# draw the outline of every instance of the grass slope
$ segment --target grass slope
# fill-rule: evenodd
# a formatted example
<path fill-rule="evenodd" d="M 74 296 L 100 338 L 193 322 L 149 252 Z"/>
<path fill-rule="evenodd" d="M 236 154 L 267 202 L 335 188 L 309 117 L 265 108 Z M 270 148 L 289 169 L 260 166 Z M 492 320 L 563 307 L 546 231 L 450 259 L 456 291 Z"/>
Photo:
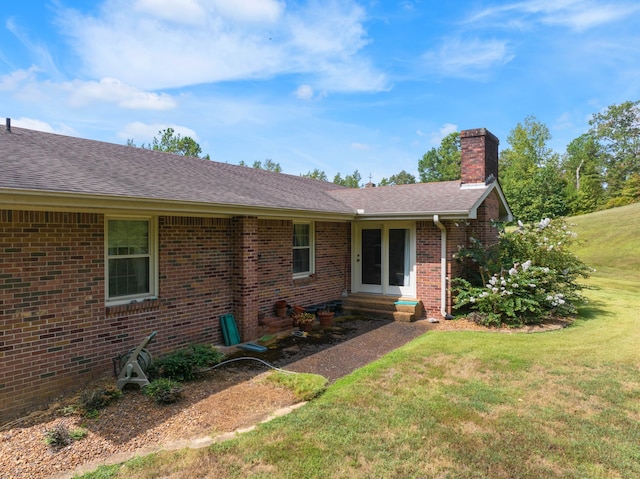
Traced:
<path fill-rule="evenodd" d="M 596 277 L 606 277 L 609 281 L 622 280 L 632 286 L 640 287 L 640 202 L 630 205 L 571 218 L 569 222 L 576 226 L 573 228 L 582 244 L 575 249 L 576 254 L 590 265 L 596 269 Z"/>
<path fill-rule="evenodd" d="M 99 469 L 85 478 L 217 477 L 222 478 L 446 478 L 466 479 L 492 478 L 587 478 L 640 478 L 640 302 L 636 285 L 640 255 L 638 243 L 640 204 L 571 219 L 585 243 L 578 252 L 585 261 L 594 263 L 599 270 L 591 281 L 601 289 L 587 291 L 591 303 L 583 307 L 574 326 L 561 331 L 537 334 L 508 334 L 477 332 L 431 332 L 330 386 L 324 395 L 288 416 L 261 426 L 254 432 L 204 450 L 161 453 L 120 466 Z"/>

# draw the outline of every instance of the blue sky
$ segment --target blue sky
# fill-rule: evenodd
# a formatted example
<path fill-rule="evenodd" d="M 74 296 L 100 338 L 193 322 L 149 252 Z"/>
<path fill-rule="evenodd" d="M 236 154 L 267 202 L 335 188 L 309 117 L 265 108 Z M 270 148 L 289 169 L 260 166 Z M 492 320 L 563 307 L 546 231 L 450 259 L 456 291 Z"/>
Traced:
<path fill-rule="evenodd" d="M 24 0 L 3 2 L 0 19 L 0 116 L 12 118 L 12 125 L 123 144 L 129 139 L 141 146 L 167 127 L 195 139 L 213 160 L 236 164 L 273 159 L 289 174 L 301 174 L 317 168 L 326 172 L 330 180 L 339 172 L 344 176 L 358 170 L 366 182 L 370 174 L 374 182 L 404 170 L 416 175 L 419 158 L 453 130 L 485 127 L 498 136 L 504 150 L 509 132 L 530 114 L 548 126 L 553 137 L 549 146 L 561 154 L 569 142 L 587 130 L 589 116 L 613 104 L 640 99 L 640 5 L 637 0 L 526 0 L 520 1 L 384 0 L 288 0 Z"/>

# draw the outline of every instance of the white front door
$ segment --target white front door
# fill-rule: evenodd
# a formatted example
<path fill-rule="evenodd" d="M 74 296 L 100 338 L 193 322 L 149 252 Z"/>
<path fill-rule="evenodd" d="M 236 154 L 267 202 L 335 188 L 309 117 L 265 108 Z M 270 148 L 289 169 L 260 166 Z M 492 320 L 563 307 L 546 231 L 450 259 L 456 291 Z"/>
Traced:
<path fill-rule="evenodd" d="M 415 226 L 410 223 L 382 223 L 380 224 L 361 224 L 356 226 L 354 238 L 356 243 L 354 250 L 356 252 L 354 260 L 354 291 L 399 296 L 415 297 Z"/>

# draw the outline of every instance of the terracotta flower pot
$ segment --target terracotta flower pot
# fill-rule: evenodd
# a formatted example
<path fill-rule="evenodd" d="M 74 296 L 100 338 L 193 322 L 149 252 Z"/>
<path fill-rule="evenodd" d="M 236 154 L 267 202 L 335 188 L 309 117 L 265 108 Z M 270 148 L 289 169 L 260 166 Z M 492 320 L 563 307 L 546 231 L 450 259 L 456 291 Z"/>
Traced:
<path fill-rule="evenodd" d="M 313 328 L 314 323 L 312 322 L 307 322 L 309 321 L 305 322 L 299 322 L 298 324 L 298 328 L 302 331 L 308 332 L 312 330 Z"/>
<path fill-rule="evenodd" d="M 320 324 L 322 328 L 329 328 L 332 326 L 335 313 L 334 312 L 322 311 L 318 311 L 317 314 Z"/>
<path fill-rule="evenodd" d="M 281 318 L 285 318 L 287 314 L 287 304 L 285 300 L 277 300 L 275 304 L 275 308 L 277 317 Z"/>

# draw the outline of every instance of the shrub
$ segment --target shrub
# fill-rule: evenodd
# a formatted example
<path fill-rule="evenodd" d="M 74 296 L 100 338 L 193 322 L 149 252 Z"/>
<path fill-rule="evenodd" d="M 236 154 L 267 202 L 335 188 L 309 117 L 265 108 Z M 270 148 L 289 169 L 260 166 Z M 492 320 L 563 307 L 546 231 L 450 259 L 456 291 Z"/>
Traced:
<path fill-rule="evenodd" d="M 209 344 L 196 344 L 189 347 L 195 366 L 199 368 L 203 368 L 210 367 L 220 362 L 225 358 L 224 354 Z"/>
<path fill-rule="evenodd" d="M 80 405 L 83 410 L 85 415 L 92 416 L 97 415 L 97 411 L 106 407 L 122 396 L 122 392 L 117 387 L 109 385 L 111 386 L 103 386 L 93 389 L 83 390 L 80 395 Z"/>
<path fill-rule="evenodd" d="M 67 446 L 73 442 L 84 438 L 87 434 L 87 429 L 81 428 L 71 430 L 62 422 L 60 422 L 53 427 L 45 431 L 45 443 L 53 449 L 57 450 Z"/>
<path fill-rule="evenodd" d="M 192 345 L 187 348 L 176 351 L 155 361 L 148 371 L 148 375 L 153 378 L 166 378 L 178 381 L 189 381 L 195 379 L 199 371 L 203 369 L 219 363 L 225 355 L 210 345 L 204 344 Z"/>
<path fill-rule="evenodd" d="M 182 387 L 179 382 L 165 378 L 161 378 L 153 381 L 143 388 L 144 394 L 151 397 L 159 404 L 168 404 L 177 402 L 181 398 L 182 392 Z"/>
<path fill-rule="evenodd" d="M 580 292 L 585 287 L 577 281 L 589 275 L 590 269 L 567 249 L 575 240 L 576 235 L 569 231 L 564 220 L 543 219 L 539 224 L 526 226 L 520 222 L 517 229 L 508 232 L 501 228 L 498 243 L 490 248 L 484 248 L 480 242 L 473 240 L 471 248 L 460 250 L 456 257 L 460 260 L 470 260 L 478 265 L 478 277 L 475 282 L 459 279 L 454 281 L 455 307 L 478 313 L 474 316 L 479 323 L 490 326 L 534 324 L 551 315 L 565 316 L 575 313 L 577 303 L 585 301 Z"/>

